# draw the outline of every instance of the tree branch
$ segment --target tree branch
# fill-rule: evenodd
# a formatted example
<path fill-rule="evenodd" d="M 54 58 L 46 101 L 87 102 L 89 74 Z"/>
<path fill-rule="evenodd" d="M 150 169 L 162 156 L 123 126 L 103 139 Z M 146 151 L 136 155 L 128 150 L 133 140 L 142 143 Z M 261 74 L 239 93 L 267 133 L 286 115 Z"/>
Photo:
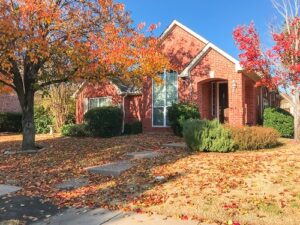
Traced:
<path fill-rule="evenodd" d="M 68 79 L 70 78 L 66 77 L 62 79 L 53 80 L 46 82 L 43 83 L 39 85 L 39 89 L 41 89 L 45 87 L 53 84 L 57 84 L 62 83 L 68 81 Z"/>
<path fill-rule="evenodd" d="M 41 84 L 40 84 L 38 89 L 41 89 L 45 87 L 53 84 L 57 84 L 61 83 L 66 82 L 70 79 L 70 77 L 78 71 L 78 68 L 73 68 L 75 69 L 63 78 L 49 81 L 45 82 Z"/>

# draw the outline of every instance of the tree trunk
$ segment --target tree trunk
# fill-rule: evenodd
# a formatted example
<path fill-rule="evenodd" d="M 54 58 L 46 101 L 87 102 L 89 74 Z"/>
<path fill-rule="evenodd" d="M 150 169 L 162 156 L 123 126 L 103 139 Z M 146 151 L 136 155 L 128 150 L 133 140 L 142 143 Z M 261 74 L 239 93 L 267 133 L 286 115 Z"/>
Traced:
<path fill-rule="evenodd" d="M 22 150 L 25 151 L 32 150 L 36 150 L 35 141 L 35 132 L 34 113 L 34 92 L 31 90 L 32 93 L 26 93 L 26 95 L 24 98 L 23 105 L 21 105 L 22 107 L 22 121 L 23 133 Z"/>
<path fill-rule="evenodd" d="M 300 142 L 300 106 L 298 105 L 297 104 L 295 108 L 294 106 L 294 114 L 293 112 L 294 116 L 294 139 L 298 142 Z"/>
<path fill-rule="evenodd" d="M 293 111 L 294 121 L 294 137 L 295 141 L 300 142 L 300 93 L 297 86 L 294 88 L 294 92 L 292 96 Z"/>

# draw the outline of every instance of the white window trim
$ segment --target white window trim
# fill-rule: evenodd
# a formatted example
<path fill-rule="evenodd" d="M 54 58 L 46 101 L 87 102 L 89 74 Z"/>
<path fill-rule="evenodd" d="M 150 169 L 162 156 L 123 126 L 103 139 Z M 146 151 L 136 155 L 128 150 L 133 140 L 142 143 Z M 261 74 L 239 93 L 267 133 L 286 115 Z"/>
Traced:
<path fill-rule="evenodd" d="M 165 123 L 167 123 L 167 106 L 166 102 L 167 100 L 165 96 L 164 101 L 164 119 L 164 125 L 154 125 L 154 93 L 154 84 L 155 82 L 152 78 L 152 101 L 151 105 L 152 115 L 152 127 L 157 128 L 166 128 L 171 127 Z M 165 70 L 163 74 L 164 90 L 166 94 L 166 77 L 167 71 Z M 176 84 L 177 92 L 177 101 L 179 101 L 178 81 L 178 73 L 177 75 L 177 86 Z"/>
<path fill-rule="evenodd" d="M 90 107 L 90 100 L 101 99 L 105 99 L 109 98 L 111 101 L 112 103 L 112 96 L 101 96 L 103 97 L 98 97 L 88 98 L 88 110 L 92 109 Z"/>

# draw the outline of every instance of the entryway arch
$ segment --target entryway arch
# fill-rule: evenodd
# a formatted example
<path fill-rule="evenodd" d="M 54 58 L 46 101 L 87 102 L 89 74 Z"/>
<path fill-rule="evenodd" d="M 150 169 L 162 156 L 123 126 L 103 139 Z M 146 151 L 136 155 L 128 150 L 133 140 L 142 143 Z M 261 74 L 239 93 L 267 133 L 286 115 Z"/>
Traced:
<path fill-rule="evenodd" d="M 199 107 L 201 116 L 201 117 L 207 119 L 215 119 L 217 118 L 220 122 L 224 123 L 228 122 L 229 112 L 229 97 L 228 80 L 224 79 L 210 78 L 197 83 Z"/>

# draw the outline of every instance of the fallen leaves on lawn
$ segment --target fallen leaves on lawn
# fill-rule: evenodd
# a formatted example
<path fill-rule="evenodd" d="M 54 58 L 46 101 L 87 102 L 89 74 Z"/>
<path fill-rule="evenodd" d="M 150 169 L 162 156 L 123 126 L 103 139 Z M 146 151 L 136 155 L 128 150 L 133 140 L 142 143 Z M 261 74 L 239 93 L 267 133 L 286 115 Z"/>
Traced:
<path fill-rule="evenodd" d="M 271 224 L 273 218 L 280 218 L 283 224 L 287 216 L 299 218 L 300 196 L 299 198 L 300 162 L 299 145 L 287 143 L 287 147 L 272 150 L 252 152 L 242 152 L 225 154 L 211 153 L 196 153 L 192 154 L 182 149 L 162 148 L 162 144 L 183 141 L 179 138 L 169 135 L 147 135 L 125 136 L 108 139 L 86 138 L 63 138 L 56 136 L 52 137 L 47 135 L 38 136 L 38 144 L 46 146 L 47 151 L 31 155 L 24 155 L 2 156 L 0 160 L 0 183 L 11 181 L 24 188 L 18 193 L 30 196 L 42 196 L 60 206 L 89 207 L 101 207 L 112 209 L 132 210 L 138 213 L 147 212 L 153 212 L 184 219 L 208 220 L 220 224 L 227 224 L 231 221 L 233 225 L 246 224 Z M 85 168 L 126 159 L 125 153 L 146 150 L 160 151 L 165 153 L 154 159 L 135 160 L 135 166 L 118 177 L 106 177 L 88 174 Z M 88 178 L 89 185 L 72 190 L 62 191 L 55 188 L 57 184 L 69 179 L 83 177 Z M 7 135 L 0 138 L 1 149 L 20 145 L 20 136 Z M 246 218 L 255 218 L 255 223 Z"/>

